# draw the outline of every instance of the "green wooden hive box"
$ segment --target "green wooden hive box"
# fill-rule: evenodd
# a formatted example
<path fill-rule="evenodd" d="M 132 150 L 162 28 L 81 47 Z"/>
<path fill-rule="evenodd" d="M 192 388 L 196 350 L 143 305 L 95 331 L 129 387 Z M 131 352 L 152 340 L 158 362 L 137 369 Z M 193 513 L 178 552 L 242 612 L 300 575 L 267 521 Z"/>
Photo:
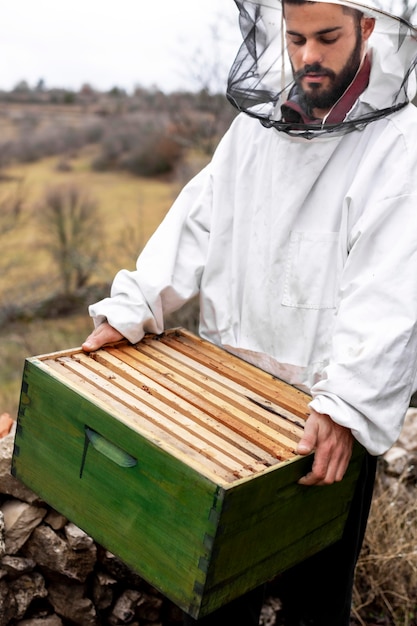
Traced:
<path fill-rule="evenodd" d="M 301 487 L 296 481 L 308 471 L 312 459 L 297 456 L 294 450 L 308 412 L 308 396 L 287 384 L 179 328 L 159 336 L 148 336 L 135 346 L 123 342 L 86 355 L 80 348 L 27 359 L 24 371 L 12 472 L 49 504 L 89 534 L 190 615 L 198 619 L 340 538 L 363 454 L 358 447 L 343 482 L 327 487 Z"/>

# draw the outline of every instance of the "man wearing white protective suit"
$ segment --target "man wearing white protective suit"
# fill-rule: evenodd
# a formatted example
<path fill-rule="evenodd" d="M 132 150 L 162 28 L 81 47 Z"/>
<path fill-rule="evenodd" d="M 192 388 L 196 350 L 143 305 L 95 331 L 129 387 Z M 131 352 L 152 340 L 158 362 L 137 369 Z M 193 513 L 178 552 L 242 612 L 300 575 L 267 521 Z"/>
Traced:
<path fill-rule="evenodd" d="M 354 438 L 368 451 L 342 540 L 281 576 L 281 596 L 286 625 L 348 626 L 354 569 L 364 533 L 372 492 L 376 457 L 388 449 L 397 438 L 415 383 L 417 358 L 417 111 L 409 102 L 416 88 L 417 32 L 410 24 L 376 9 L 351 2 L 260 1 L 236 0 L 244 41 L 229 75 L 228 98 L 241 112 L 223 138 L 210 164 L 188 184 L 138 259 L 136 272 L 120 271 L 115 278 L 110 297 L 89 308 L 97 327 L 83 345 L 88 352 L 123 336 L 135 343 L 147 332 L 162 333 L 165 316 L 199 293 L 201 336 L 311 394 L 310 413 L 298 450 L 299 454 L 315 453 L 311 471 L 299 481 L 308 488 L 341 480 L 349 462 Z M 263 597 L 259 589 L 198 622 L 200 624 L 257 625 Z"/>

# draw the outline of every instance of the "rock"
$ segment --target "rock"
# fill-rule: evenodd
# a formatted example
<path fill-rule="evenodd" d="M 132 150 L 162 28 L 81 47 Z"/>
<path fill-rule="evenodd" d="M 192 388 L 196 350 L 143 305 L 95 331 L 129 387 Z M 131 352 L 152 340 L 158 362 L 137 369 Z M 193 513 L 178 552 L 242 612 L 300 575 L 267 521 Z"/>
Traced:
<path fill-rule="evenodd" d="M 6 551 L 5 540 L 5 531 L 4 516 L 2 511 L 0 509 L 0 558 L 4 555 Z"/>
<path fill-rule="evenodd" d="M 101 549 L 99 557 L 100 562 L 105 570 L 115 578 L 118 580 L 124 580 L 126 587 L 130 586 L 132 588 L 141 588 L 144 584 L 143 579 L 120 560 L 119 558 L 109 551 Z"/>
<path fill-rule="evenodd" d="M 1 508 L 4 517 L 6 554 L 15 554 L 25 543 L 33 531 L 41 522 L 46 514 L 46 509 L 31 505 L 25 502 L 17 500 L 8 500 L 3 504 Z"/>
<path fill-rule="evenodd" d="M 48 524 L 54 530 L 62 530 L 68 522 L 67 518 L 51 508 L 48 513 L 44 520 L 44 522 Z"/>
<path fill-rule="evenodd" d="M 94 578 L 93 589 L 93 601 L 98 610 L 101 611 L 108 609 L 113 604 L 114 596 L 114 589 L 118 581 L 109 575 L 103 572 L 98 572 Z"/>
<path fill-rule="evenodd" d="M 17 622 L 16 626 L 63 626 L 62 620 L 56 615 L 49 615 L 49 616 L 30 619 L 25 619 Z"/>
<path fill-rule="evenodd" d="M 417 451 L 417 408 L 410 408 L 407 412 L 406 416 L 401 433 L 396 445 L 403 448 L 408 451 Z"/>
<path fill-rule="evenodd" d="M 13 595 L 16 603 L 16 612 L 15 619 L 22 619 L 33 600 L 46 597 L 48 593 L 46 589 L 44 580 L 41 574 L 37 572 L 33 572 L 30 574 L 26 574 L 11 582 L 10 587 L 10 591 Z"/>
<path fill-rule="evenodd" d="M 144 601 L 143 594 L 139 591 L 131 589 L 125 590 L 116 602 L 108 621 L 111 626 L 122 626 L 125 624 L 130 624 L 135 617 L 137 608 L 140 603 Z"/>
<path fill-rule="evenodd" d="M 49 586 L 49 598 L 56 613 L 61 617 L 72 622 L 78 626 L 98 626 L 99 624 L 95 608 L 91 600 L 85 596 L 85 589 L 84 585 L 70 584 L 54 583 Z"/>
<path fill-rule="evenodd" d="M 160 617 L 161 612 L 161 608 L 163 603 L 161 598 L 154 595 L 144 594 L 142 596 L 142 601 L 139 606 L 137 611 L 137 615 L 140 620 L 148 621 L 153 623 L 158 621 Z"/>
<path fill-rule="evenodd" d="M 36 565 L 35 561 L 21 557 L 11 556 L 5 555 L 1 561 L 1 567 L 5 572 L 9 579 L 14 579 L 24 574 L 30 573 L 35 569 Z"/>
<path fill-rule="evenodd" d="M 93 539 L 82 530 L 72 523 L 68 523 L 64 528 L 65 535 L 68 541 L 69 546 L 76 551 L 88 550 L 94 543 Z"/>
<path fill-rule="evenodd" d="M 93 571 L 96 560 L 96 547 L 93 543 L 88 550 L 78 551 L 76 552 L 70 548 L 66 541 L 59 536 L 53 529 L 43 523 L 42 525 L 35 529 L 24 547 L 25 556 L 29 557 L 36 561 L 38 565 L 42 566 L 53 572 L 59 573 L 73 580 L 84 582 L 89 574 Z"/>
<path fill-rule="evenodd" d="M 39 501 L 39 497 L 22 483 L 11 475 L 11 464 L 14 446 L 14 439 L 16 426 L 16 422 L 14 422 L 12 429 L 8 435 L 0 439 L 0 477 L 1 493 L 3 494 L 12 496 L 20 500 L 31 504 Z"/>
<path fill-rule="evenodd" d="M 4 580 L 0 580 L 0 624 L 5 626 L 16 616 L 17 612 L 17 604 L 13 594 L 9 586 L 9 583 Z"/>
<path fill-rule="evenodd" d="M 386 465 L 386 472 L 393 476 L 399 476 L 403 474 L 406 470 L 409 463 L 409 455 L 407 451 L 397 445 L 395 445 L 389 450 L 385 453 L 384 458 Z"/>
<path fill-rule="evenodd" d="M 275 598 L 269 597 L 265 601 L 261 613 L 261 618 L 260 623 L 264 626 L 275 626 L 276 622 L 276 617 L 277 613 L 281 608 L 281 604 L 279 600 Z"/>

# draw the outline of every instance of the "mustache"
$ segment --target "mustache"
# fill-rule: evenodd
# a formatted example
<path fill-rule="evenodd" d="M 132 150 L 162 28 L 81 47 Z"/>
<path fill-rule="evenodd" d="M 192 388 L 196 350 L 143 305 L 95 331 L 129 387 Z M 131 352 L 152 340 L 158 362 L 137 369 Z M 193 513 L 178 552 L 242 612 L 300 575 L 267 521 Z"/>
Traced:
<path fill-rule="evenodd" d="M 323 76 L 327 76 L 334 80 L 336 78 L 336 74 L 330 69 L 324 67 L 319 63 L 315 63 L 310 65 L 306 65 L 295 73 L 295 80 L 299 80 L 309 74 L 313 74 Z"/>

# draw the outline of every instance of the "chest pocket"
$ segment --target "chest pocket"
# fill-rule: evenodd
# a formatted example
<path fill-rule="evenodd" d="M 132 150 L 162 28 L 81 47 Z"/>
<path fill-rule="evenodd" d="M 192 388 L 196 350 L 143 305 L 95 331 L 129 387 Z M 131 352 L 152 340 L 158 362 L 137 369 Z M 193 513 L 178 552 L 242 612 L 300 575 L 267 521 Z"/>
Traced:
<path fill-rule="evenodd" d="M 282 305 L 291 307 L 317 309 L 326 308 L 335 308 L 336 304 L 338 265 L 338 246 L 339 234 L 335 232 L 307 232 L 291 231 L 289 247 L 285 270 L 285 279 Z"/>

